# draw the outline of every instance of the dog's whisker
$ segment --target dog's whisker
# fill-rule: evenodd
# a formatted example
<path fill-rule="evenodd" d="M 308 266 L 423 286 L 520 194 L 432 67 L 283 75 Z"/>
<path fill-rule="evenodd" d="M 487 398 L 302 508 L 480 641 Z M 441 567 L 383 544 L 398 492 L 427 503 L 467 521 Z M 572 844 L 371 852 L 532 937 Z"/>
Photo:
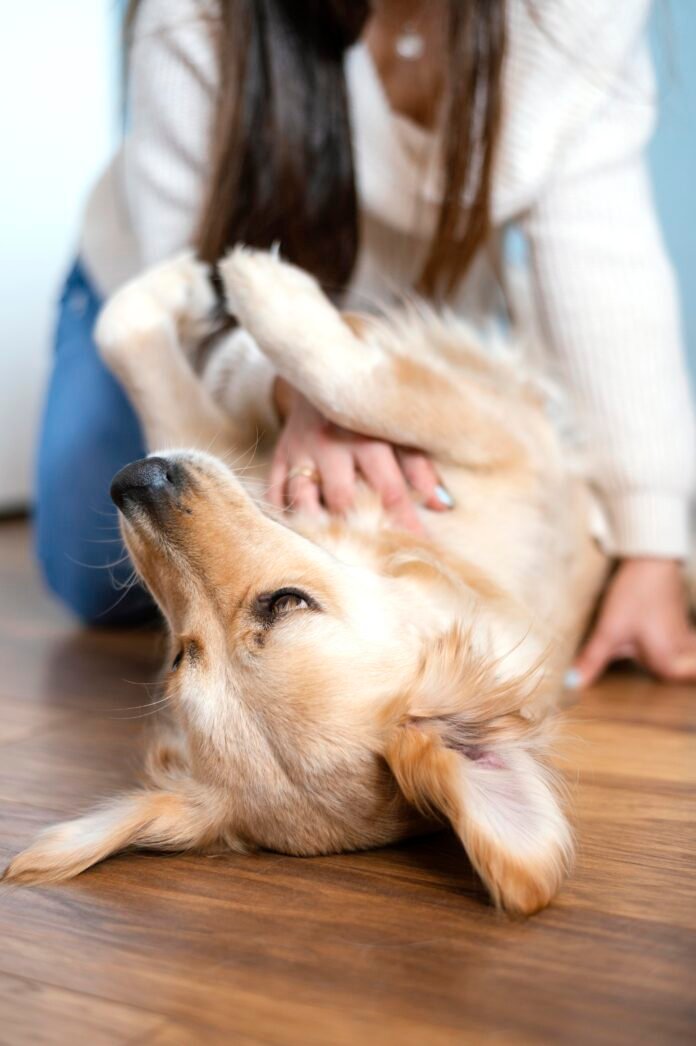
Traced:
<path fill-rule="evenodd" d="M 66 558 L 75 565 L 83 569 L 96 570 L 110 570 L 130 560 L 130 557 L 127 552 L 124 556 L 117 560 L 112 562 L 91 564 L 83 562 L 66 553 Z"/>
<path fill-rule="evenodd" d="M 122 716 L 120 715 L 112 716 L 107 717 L 114 720 L 122 721 L 122 720 L 126 721 L 141 720 L 145 718 L 151 717 L 162 711 L 162 705 L 158 706 L 151 711 L 136 715 L 128 715 Z"/>
<path fill-rule="evenodd" d="M 261 438 L 261 434 L 257 432 L 256 438 L 247 448 L 237 452 L 236 456 L 233 460 L 229 460 L 232 451 L 228 451 L 223 455 L 219 457 L 229 469 L 241 474 L 248 470 L 261 468 L 261 466 L 252 462 L 238 467 L 237 463 L 256 453 Z"/>
<path fill-rule="evenodd" d="M 129 685 L 146 688 L 146 689 L 150 688 L 163 687 L 167 685 L 167 680 L 163 679 L 147 680 L 136 680 L 125 678 L 122 680 Z"/>
<path fill-rule="evenodd" d="M 134 570 L 122 581 L 116 578 L 112 578 L 114 586 L 117 591 L 124 589 L 128 591 L 138 583 L 138 577 L 137 572 Z"/>
<path fill-rule="evenodd" d="M 166 704 L 171 700 L 171 696 L 167 696 L 162 698 L 139 705 L 119 707 L 115 707 L 108 710 L 110 712 L 114 714 L 118 714 L 122 712 L 135 711 L 145 709 L 149 709 Z"/>
<path fill-rule="evenodd" d="M 110 571 L 125 563 L 131 562 L 129 554 L 126 551 L 123 556 L 116 560 L 102 564 L 96 564 L 92 565 L 91 569 L 104 569 Z M 116 580 L 114 583 L 117 584 Z"/>
<path fill-rule="evenodd" d="M 121 593 L 117 599 L 108 607 L 99 614 L 98 617 L 104 617 L 110 614 L 120 605 L 130 592 L 138 583 L 138 575 L 133 571 L 132 579 L 122 584 L 117 581 L 118 580 L 111 578 L 117 591 L 122 589 Z"/>
<path fill-rule="evenodd" d="M 85 539 L 87 543 L 94 544 L 113 544 L 117 543 L 123 546 L 123 538 L 119 535 L 109 538 L 89 538 Z"/>
<path fill-rule="evenodd" d="M 110 520 L 113 524 L 114 519 L 117 519 L 117 511 L 114 505 L 109 509 L 100 508 L 92 505 L 91 510 L 93 514 L 98 515 Z M 118 522 L 114 525 L 118 526 Z"/>

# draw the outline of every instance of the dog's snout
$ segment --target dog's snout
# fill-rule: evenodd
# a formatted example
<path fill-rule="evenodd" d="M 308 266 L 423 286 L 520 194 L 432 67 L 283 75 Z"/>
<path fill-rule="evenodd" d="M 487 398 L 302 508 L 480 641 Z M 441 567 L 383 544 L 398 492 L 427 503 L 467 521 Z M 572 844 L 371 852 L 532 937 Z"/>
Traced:
<path fill-rule="evenodd" d="M 149 457 L 129 464 L 120 470 L 113 479 L 110 490 L 111 497 L 119 509 L 123 509 L 127 502 L 159 502 L 180 491 L 184 486 L 186 475 L 181 464 L 159 457 Z"/>

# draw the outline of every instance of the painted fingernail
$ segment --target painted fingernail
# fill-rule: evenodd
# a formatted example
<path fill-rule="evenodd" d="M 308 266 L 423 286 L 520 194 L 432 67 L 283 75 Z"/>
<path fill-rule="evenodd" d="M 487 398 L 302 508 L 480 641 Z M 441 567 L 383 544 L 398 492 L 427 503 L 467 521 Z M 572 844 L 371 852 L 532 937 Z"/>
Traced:
<path fill-rule="evenodd" d="M 564 678 L 564 688 L 568 690 L 576 690 L 580 688 L 583 682 L 581 673 L 577 668 L 573 667 L 566 671 Z"/>
<path fill-rule="evenodd" d="M 455 506 L 455 502 L 451 495 L 443 485 L 439 484 L 435 487 L 435 495 L 438 501 L 444 506 L 449 509 L 453 509 Z"/>

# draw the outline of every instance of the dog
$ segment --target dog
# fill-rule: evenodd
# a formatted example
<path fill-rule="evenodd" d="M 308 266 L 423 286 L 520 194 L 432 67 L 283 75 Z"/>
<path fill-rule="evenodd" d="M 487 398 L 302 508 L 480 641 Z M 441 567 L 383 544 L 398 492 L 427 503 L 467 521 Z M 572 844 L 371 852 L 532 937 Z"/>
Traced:
<path fill-rule="evenodd" d="M 111 486 L 128 552 L 168 623 L 172 646 L 165 687 L 171 716 L 148 754 L 146 786 L 118 796 L 84 816 L 49 829 L 10 863 L 6 882 L 37 883 L 64 880 L 128 846 L 172 851 L 261 849 L 306 856 L 376 847 L 450 823 L 496 905 L 512 913 L 532 914 L 552 901 L 572 863 L 573 837 L 547 755 L 566 669 L 585 626 L 603 577 L 604 561 L 590 533 L 588 489 L 546 408 L 544 392 L 511 352 L 490 352 L 473 331 L 453 317 L 414 304 L 377 316 L 341 315 L 310 276 L 270 253 L 237 247 L 214 270 L 186 254 L 151 270 L 120 290 L 103 309 L 96 336 L 102 355 L 136 406 L 152 455 L 121 470 Z M 422 512 L 425 532 L 419 536 L 395 528 L 367 487 L 346 517 L 312 517 L 278 512 L 262 502 L 277 422 L 248 398 L 235 389 L 235 361 L 252 349 L 332 421 L 354 431 L 429 453 L 456 502 L 450 513 Z M 220 298 L 239 327 L 225 334 L 198 375 L 193 362 L 220 322 Z"/>

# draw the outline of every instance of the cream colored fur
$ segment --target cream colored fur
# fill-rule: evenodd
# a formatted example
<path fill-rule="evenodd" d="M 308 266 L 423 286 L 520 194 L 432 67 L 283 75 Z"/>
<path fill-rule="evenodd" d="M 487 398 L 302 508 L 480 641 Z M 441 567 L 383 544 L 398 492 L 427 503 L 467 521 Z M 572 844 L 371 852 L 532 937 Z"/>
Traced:
<path fill-rule="evenodd" d="M 346 323 L 309 276 L 271 255 L 237 247 L 221 265 L 228 306 L 243 327 L 217 348 L 200 379 L 191 365 L 198 345 L 213 329 L 214 300 L 206 268 L 186 255 L 147 273 L 117 294 L 100 317 L 97 336 L 105 360 L 127 389 L 152 447 L 185 477 L 183 492 L 155 515 L 138 506 L 124 513 L 123 533 L 137 569 L 164 611 L 180 664 L 166 676 L 172 724 L 151 754 L 147 788 L 116 799 L 95 813 L 50 830 L 9 865 L 6 880 L 36 882 L 66 878 L 128 845 L 159 848 L 258 847 L 309 855 L 384 844 L 449 820 L 496 902 L 512 911 L 530 913 L 552 900 L 571 861 L 572 838 L 545 755 L 564 670 L 585 624 L 604 566 L 589 536 L 587 494 L 544 410 L 543 395 L 506 354 L 489 355 L 467 327 L 416 306 L 383 318 Z M 303 390 L 323 413 L 342 426 L 429 452 L 457 503 L 452 513 L 422 512 L 426 538 L 394 530 L 372 494 L 361 490 L 356 509 L 345 519 L 278 518 L 261 497 L 275 434 L 268 396 L 272 370 Z M 234 375 L 256 353 L 263 363 L 261 385 Z M 307 596 L 290 595 L 267 620 L 271 594 L 290 586 Z"/>

